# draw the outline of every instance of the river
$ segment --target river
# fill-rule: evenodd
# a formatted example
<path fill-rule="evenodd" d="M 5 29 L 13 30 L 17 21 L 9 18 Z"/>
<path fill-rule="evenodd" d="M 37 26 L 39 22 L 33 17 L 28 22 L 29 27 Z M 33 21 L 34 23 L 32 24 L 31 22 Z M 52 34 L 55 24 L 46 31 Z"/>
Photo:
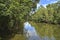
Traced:
<path fill-rule="evenodd" d="M 34 27 L 32 26 L 27 22 L 25 22 L 24 25 L 24 32 L 27 40 L 41 40 L 41 39 L 37 33 Z"/>
<path fill-rule="evenodd" d="M 24 23 L 24 34 L 26 38 L 26 40 L 56 40 L 56 37 L 54 35 L 52 35 L 53 34 L 53 31 L 51 27 L 51 30 L 49 31 L 50 28 L 48 28 L 46 27 L 47 25 L 44 25 L 44 27 L 41 27 L 41 28 L 40 27 L 38 28 L 39 31 L 37 32 L 36 28 L 30 24 L 29 22 L 26 22 Z M 41 35 L 44 35 L 44 36 L 41 36 Z M 49 35 L 51 35 L 50 37 Z M 40 31 L 40 33 L 39 32 Z M 44 30 L 44 31 L 43 31 Z M 50 34 L 51 33 L 51 34 Z M 49 35 L 48 35 L 49 34 Z M 59 40 L 59 39 L 58 40 Z"/>

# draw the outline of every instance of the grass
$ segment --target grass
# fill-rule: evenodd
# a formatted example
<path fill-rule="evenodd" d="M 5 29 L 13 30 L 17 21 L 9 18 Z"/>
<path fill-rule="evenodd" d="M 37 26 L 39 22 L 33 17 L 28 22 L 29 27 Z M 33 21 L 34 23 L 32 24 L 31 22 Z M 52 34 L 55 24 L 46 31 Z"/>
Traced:
<path fill-rule="evenodd" d="M 25 39 L 24 35 L 18 34 L 17 34 L 12 38 L 9 40 L 25 40 Z"/>

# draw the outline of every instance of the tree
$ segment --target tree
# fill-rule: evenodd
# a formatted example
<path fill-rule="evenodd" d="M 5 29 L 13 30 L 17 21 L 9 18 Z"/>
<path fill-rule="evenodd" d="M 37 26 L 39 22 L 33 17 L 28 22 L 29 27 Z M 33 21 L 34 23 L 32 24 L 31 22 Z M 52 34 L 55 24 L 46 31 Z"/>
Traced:
<path fill-rule="evenodd" d="M 59 17 L 60 13 L 60 1 L 59 1 L 56 3 L 48 4 L 45 9 L 42 5 L 39 9 L 38 9 L 36 13 L 32 15 L 31 19 L 39 22 L 44 22 L 48 23 L 57 24 L 59 23 L 60 25 L 60 15 Z"/>
<path fill-rule="evenodd" d="M 5 36 L 5 35 L 8 35 L 9 36 L 10 34 L 14 33 L 14 34 L 17 33 L 18 30 L 22 34 L 23 33 L 23 24 L 25 19 L 23 18 L 26 17 L 25 15 L 27 15 L 28 13 L 30 13 L 31 9 L 33 8 L 34 9 L 36 8 L 36 5 L 39 0 L 35 0 L 35 1 L 34 0 L 0 0 L 0 18 L 1 20 L 0 20 L 0 29 L 1 31 L 0 31 L 0 34 L 2 38 L 7 38 L 7 36 Z M 3 34 L 1 33 L 3 31 L 4 33 Z M 3 27 L 4 30 L 2 30 Z M 7 29 L 6 32 L 5 29 Z M 5 25 L 3 26 L 3 25 Z M 34 1 L 34 2 L 33 1 Z M 3 23 L 4 23 L 4 24 Z M 2 26 L 2 27 L 1 27 Z M 4 31 L 5 31 L 5 32 Z M 5 33 L 5 34 L 4 33 Z M 4 34 L 4 35 L 3 34 Z"/>

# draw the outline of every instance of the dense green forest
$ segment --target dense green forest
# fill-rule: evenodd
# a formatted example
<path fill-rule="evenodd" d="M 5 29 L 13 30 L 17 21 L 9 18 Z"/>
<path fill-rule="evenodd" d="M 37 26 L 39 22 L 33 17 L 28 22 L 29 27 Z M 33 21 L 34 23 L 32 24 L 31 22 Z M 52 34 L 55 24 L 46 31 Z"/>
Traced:
<path fill-rule="evenodd" d="M 28 12 L 29 14 L 31 10 L 34 9 L 35 11 L 36 6 L 39 1 L 40 0 L 0 0 L 0 36 L 2 40 L 9 40 L 9 38 L 13 37 L 15 34 L 19 32 L 19 33 L 23 34 L 23 24 L 26 20 L 25 21 L 26 17 L 25 19 L 26 15 L 28 15 Z"/>
<path fill-rule="evenodd" d="M 60 1 L 58 1 L 58 2 L 50 4 L 49 4 L 45 7 L 41 5 L 39 9 L 33 14 L 30 16 L 29 21 L 30 19 L 30 24 L 34 26 L 36 29 L 39 35 L 43 37 L 45 36 L 49 36 L 51 38 L 53 35 L 56 39 L 54 40 L 60 40 Z M 47 38 L 47 40 L 48 40 L 48 39 Z"/>
<path fill-rule="evenodd" d="M 60 1 L 58 1 L 57 3 L 48 4 L 45 9 L 45 7 L 43 7 L 42 4 L 38 10 L 35 9 L 37 8 L 37 4 L 40 0 L 0 0 L 0 40 L 10 40 L 10 38 L 13 38 L 13 39 L 11 39 L 11 40 L 17 40 L 17 39 L 15 39 L 15 38 L 18 38 L 18 40 L 20 39 L 20 40 L 25 40 L 23 35 L 24 22 L 28 21 L 28 22 L 31 22 L 31 24 L 34 24 L 34 23 L 51 23 L 51 24 L 60 24 Z M 46 27 L 47 29 L 52 27 Z M 34 14 L 33 13 L 31 13 L 31 10 L 32 12 L 34 11 Z M 20 35 L 18 35 L 19 33 Z M 13 37 L 15 37 L 14 39 Z M 31 13 L 31 16 L 30 13 Z M 41 33 L 41 34 L 43 34 Z M 35 25 L 36 25 L 36 24 Z M 40 26 L 40 25 L 39 25 Z M 42 29 L 41 30 L 42 30 Z M 52 29 L 53 30 L 53 29 Z M 39 31 L 39 30 L 38 31 Z M 52 31 L 53 32 L 53 31 Z M 44 33 L 44 32 L 43 33 Z"/>
<path fill-rule="evenodd" d="M 55 24 L 60 24 L 60 1 L 59 1 L 56 3 L 48 4 L 46 7 L 46 8 L 41 5 L 41 7 L 36 11 L 38 12 L 34 12 L 36 13 L 32 15 L 31 20 L 35 21 L 36 22 L 42 22 Z"/>

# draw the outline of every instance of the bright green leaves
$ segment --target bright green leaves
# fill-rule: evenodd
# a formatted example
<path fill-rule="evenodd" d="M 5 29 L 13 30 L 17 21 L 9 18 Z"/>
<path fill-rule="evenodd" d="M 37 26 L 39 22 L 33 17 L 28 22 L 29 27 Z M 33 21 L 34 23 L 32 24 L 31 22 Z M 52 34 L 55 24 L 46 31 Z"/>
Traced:
<path fill-rule="evenodd" d="M 33 16 L 32 14 L 32 20 L 36 20 L 37 22 L 41 22 L 44 21 L 42 22 L 54 23 L 60 23 L 60 15 L 59 17 L 60 13 L 60 8 L 59 4 L 60 4 L 58 1 L 57 3 L 55 3 L 47 5 L 47 7 L 45 9 L 42 5 L 40 8 Z"/>
<path fill-rule="evenodd" d="M 14 36 L 19 31 L 19 33 L 23 34 L 23 24 L 26 21 L 27 15 L 29 15 L 30 12 L 31 12 L 31 9 L 35 9 L 37 4 L 36 1 L 33 2 L 33 0 L 0 0 L 0 36 L 2 38 L 2 40 L 4 40 L 7 39 L 8 40 L 8 38 L 13 35 Z M 4 38 L 6 38 L 4 39 Z M 8 37 L 8 38 L 7 37 Z"/>
<path fill-rule="evenodd" d="M 33 0 L 0 0 L 0 17 L 1 15 L 4 16 L 9 16 L 9 20 L 11 21 L 8 22 L 9 26 L 7 27 L 14 27 L 12 28 L 17 27 L 21 27 L 17 25 L 19 25 L 23 22 L 26 21 L 27 16 L 31 11 L 31 9 L 35 9 L 37 4 L 36 1 L 38 0 L 35 0 L 33 3 Z M 3 21 L 6 19 L 2 20 Z"/>
<path fill-rule="evenodd" d="M 32 0 L 30 0 L 23 0 L 23 2 L 28 2 Z"/>

